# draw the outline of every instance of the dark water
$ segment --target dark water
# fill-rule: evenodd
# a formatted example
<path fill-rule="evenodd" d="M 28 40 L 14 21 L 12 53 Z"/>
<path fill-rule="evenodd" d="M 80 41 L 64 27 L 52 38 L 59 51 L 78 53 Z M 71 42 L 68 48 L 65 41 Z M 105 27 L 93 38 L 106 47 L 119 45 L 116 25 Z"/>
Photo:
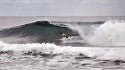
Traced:
<path fill-rule="evenodd" d="M 1 39 L 14 37 L 17 38 L 15 37 L 22 38 L 28 38 L 28 40 L 23 42 L 23 41 L 20 40 L 19 42 L 18 41 L 14 41 L 14 40 L 13 38 L 10 42 L 21 43 L 28 43 L 29 41 L 33 43 L 37 43 L 35 42 L 42 43 L 57 43 L 61 42 L 60 38 L 61 39 L 63 38 L 62 33 L 66 34 L 67 37 L 72 36 L 78 36 L 78 33 L 77 32 L 70 29 L 66 27 L 59 26 L 51 24 L 47 21 L 35 21 L 37 22 L 30 23 L 28 24 L 15 27 L 4 29 L 0 31 L 0 35 Z M 35 41 L 34 39 L 35 37 Z"/>

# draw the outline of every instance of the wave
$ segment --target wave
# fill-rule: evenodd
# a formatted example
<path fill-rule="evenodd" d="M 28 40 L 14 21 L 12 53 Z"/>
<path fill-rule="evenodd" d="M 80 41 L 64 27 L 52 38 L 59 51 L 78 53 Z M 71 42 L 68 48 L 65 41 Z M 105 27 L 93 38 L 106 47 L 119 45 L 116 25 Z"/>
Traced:
<path fill-rule="evenodd" d="M 16 27 L 4 29 L 0 31 L 0 39 L 6 42 L 17 43 L 26 43 L 30 42 L 30 43 L 32 42 L 33 43 L 37 42 L 42 43 L 48 43 L 46 42 L 54 43 L 58 43 L 62 41 L 60 39 L 64 38 L 63 37 L 61 33 L 65 33 L 67 37 L 72 36 L 77 36 L 78 34 L 77 32 L 70 29 L 66 27 L 62 26 L 55 25 L 51 24 L 47 21 L 37 21 L 32 23 L 31 23 Z"/>
<path fill-rule="evenodd" d="M 62 44 L 64 45 L 66 43 L 74 44 L 80 44 L 86 46 L 94 46 L 92 45 L 101 46 L 125 46 L 125 28 L 125 22 L 123 21 L 115 21 L 97 22 L 71 22 L 64 22 L 63 25 L 61 21 L 61 23 L 55 23 L 51 24 L 47 21 L 38 21 L 31 23 L 16 27 L 5 29 L 1 30 L 0 33 L 0 39 L 5 42 L 14 43 L 54 43 L 62 45 Z M 64 36 L 66 37 L 68 38 L 64 38 Z M 77 45 L 79 46 L 81 45 Z"/>

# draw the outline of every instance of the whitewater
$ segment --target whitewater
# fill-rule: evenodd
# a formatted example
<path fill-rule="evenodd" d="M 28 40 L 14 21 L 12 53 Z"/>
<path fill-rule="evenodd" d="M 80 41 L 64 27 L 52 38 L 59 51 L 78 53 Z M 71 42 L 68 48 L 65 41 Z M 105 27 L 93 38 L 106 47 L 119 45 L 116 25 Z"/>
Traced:
<path fill-rule="evenodd" d="M 67 28 L 64 28 L 64 31 L 67 30 L 68 27 L 69 32 L 74 33 L 70 35 L 72 36 L 67 38 L 62 38 L 60 44 L 56 44 L 57 41 L 53 40 L 54 42 L 52 43 L 45 40 L 45 44 L 40 41 L 35 41 L 39 39 L 37 37 L 40 35 L 38 34 L 30 34 L 31 37 L 27 37 L 27 34 L 24 33 L 23 30 L 22 31 L 18 37 L 18 33 L 16 36 L 11 33 L 13 33 L 13 29 L 7 33 L 3 31 L 7 31 L 11 29 L 6 29 L 2 31 L 4 36 L 1 36 L 0 47 L 0 70 L 10 70 L 11 67 L 14 70 L 124 70 L 125 68 L 125 42 L 125 22 L 123 21 L 111 21 L 111 20 L 109 21 L 98 23 L 93 22 L 89 23 L 70 23 L 72 24 L 63 23 Z M 10 42 L 14 37 L 21 41 L 24 41 L 24 40 L 21 39 L 26 39 L 25 42 L 27 42 L 28 43 L 20 43 Z M 34 38 L 36 39 L 32 40 L 34 42 L 28 42 L 27 41 L 31 40 L 32 37 L 36 37 Z M 62 27 L 58 27 L 59 26 L 61 26 L 57 24 L 53 24 L 58 26 L 55 27 L 57 28 L 63 29 Z M 81 45 L 72 45 L 74 44 L 83 44 Z M 73 32 L 69 30 L 69 29 L 73 30 Z M 60 39 L 60 37 L 57 37 L 57 39 Z M 7 39 L 10 39 L 8 43 Z M 49 39 L 50 38 L 51 39 L 50 35 L 48 38 Z M 77 30 L 78 36 L 76 33 Z M 21 27 L 19 28 L 22 29 Z M 11 36 L 10 38 L 8 37 Z M 4 38 L 1 37 L 6 37 Z M 75 30 L 75 34 L 74 32 Z"/>

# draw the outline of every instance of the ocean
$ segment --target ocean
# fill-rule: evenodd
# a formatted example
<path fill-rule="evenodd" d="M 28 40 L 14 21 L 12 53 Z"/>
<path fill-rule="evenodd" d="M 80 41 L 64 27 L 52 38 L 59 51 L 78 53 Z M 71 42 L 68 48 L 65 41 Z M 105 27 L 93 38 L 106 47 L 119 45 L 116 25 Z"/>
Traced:
<path fill-rule="evenodd" d="M 30 17 L 16 16 L 11 17 L 7 16 L 3 16 L 5 17 L 0 17 L 0 66 L 0 70 L 124 70 L 125 68 L 125 17 L 109 16 L 92 16 L 80 17 L 74 16 L 70 17 L 62 16 L 63 17 L 55 16 L 56 17 L 48 16 L 43 17 L 37 16 L 36 17 L 28 16 Z"/>

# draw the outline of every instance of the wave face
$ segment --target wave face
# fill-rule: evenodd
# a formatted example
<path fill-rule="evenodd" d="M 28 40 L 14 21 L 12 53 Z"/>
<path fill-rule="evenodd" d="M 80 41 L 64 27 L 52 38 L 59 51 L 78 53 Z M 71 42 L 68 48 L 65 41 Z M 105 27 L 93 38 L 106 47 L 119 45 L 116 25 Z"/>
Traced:
<path fill-rule="evenodd" d="M 60 34 L 63 33 L 67 34 L 68 38 L 70 36 L 74 36 L 78 35 L 78 33 L 68 28 L 63 26 L 63 27 L 51 24 L 47 21 L 37 21 L 29 24 L 28 24 L 16 27 L 5 29 L 1 30 L 0 32 L 0 36 L 1 40 L 5 41 L 6 42 L 22 43 L 35 42 L 44 43 L 48 42 L 53 43 L 58 43 L 60 42 L 60 38 L 61 39 L 64 37 Z"/>

